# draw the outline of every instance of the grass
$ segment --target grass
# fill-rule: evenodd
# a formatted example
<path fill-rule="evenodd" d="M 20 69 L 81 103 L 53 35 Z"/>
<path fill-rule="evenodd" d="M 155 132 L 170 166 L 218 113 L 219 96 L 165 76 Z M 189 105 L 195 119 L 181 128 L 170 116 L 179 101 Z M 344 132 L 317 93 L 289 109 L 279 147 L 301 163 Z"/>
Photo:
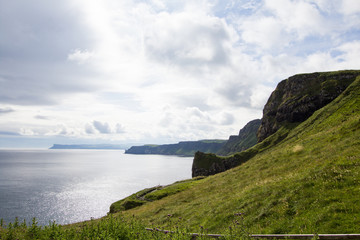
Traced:
<path fill-rule="evenodd" d="M 250 148 L 241 152 L 236 153 L 229 156 L 219 156 L 215 154 L 211 153 L 205 153 L 199 152 L 195 153 L 195 155 L 193 163 L 193 167 L 200 169 L 205 169 L 208 171 L 215 165 L 219 166 L 224 169 L 228 168 L 223 164 L 226 162 L 233 167 L 237 166 L 249 160 L 258 154 L 262 152 L 266 151 L 274 146 L 286 138 L 290 131 L 300 124 L 298 123 L 294 123 L 284 122 L 282 127 L 274 134 L 270 137 Z"/>
<path fill-rule="evenodd" d="M 128 197 L 118 201 L 114 203 L 110 206 L 110 213 L 114 213 L 122 211 L 131 209 L 153 201 L 159 200 L 165 197 L 178 193 L 187 189 L 197 184 L 199 180 L 203 179 L 205 177 L 199 177 L 191 179 L 176 182 L 170 185 L 164 186 L 158 186 L 142 190 Z"/>
<path fill-rule="evenodd" d="M 0 239 L 74 239 L 146 239 L 155 239 L 157 238 L 152 238 L 154 234 L 161 235 L 158 233 L 150 234 L 144 231 L 144 226 L 134 219 L 128 219 L 107 217 L 100 220 L 93 220 L 72 226 L 72 227 L 57 225 L 59 224 L 51 223 L 46 227 L 38 226 L 35 219 L 33 220 L 32 224 L 27 225 L 24 221 L 20 225 L 16 219 L 13 224 L 11 223 L 5 227 L 3 223 L 1 224 Z"/>
<path fill-rule="evenodd" d="M 12 240 L 19 239 L 37 239 L 41 240 L 56 239 L 68 240 L 79 239 L 121 239 L 126 240 L 167 239 L 188 240 L 193 239 L 194 233 L 190 233 L 187 227 L 183 226 L 181 218 L 174 218 L 170 215 L 167 216 L 167 221 L 171 227 L 165 232 L 155 227 L 147 228 L 139 220 L 134 217 L 129 218 L 117 217 L 115 219 L 112 215 L 98 219 L 65 226 L 59 225 L 54 222 L 46 226 L 38 226 L 35 218 L 29 225 L 25 221 L 21 223 L 16 218 L 14 222 L 7 225 L 1 220 L 0 229 L 0 239 Z M 234 239 L 250 239 L 249 234 L 243 230 L 241 223 L 241 218 L 235 222 L 227 229 L 225 229 L 222 239 L 227 240 Z M 214 239 L 211 237 L 207 236 L 208 232 L 204 227 L 199 226 L 196 239 Z"/>

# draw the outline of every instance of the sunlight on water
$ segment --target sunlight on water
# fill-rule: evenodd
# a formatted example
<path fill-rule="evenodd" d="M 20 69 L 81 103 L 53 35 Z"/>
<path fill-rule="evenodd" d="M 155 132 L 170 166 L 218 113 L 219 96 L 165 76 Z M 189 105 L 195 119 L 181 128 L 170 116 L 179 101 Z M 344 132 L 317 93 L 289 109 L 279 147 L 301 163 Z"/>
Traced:
<path fill-rule="evenodd" d="M 21 220 L 25 219 L 28 223 L 35 216 L 40 224 L 44 225 L 52 221 L 62 224 L 70 223 L 104 216 L 109 210 L 110 204 L 146 187 L 169 184 L 179 180 L 191 178 L 191 170 L 192 158 L 187 158 L 172 156 L 148 155 L 131 155 L 125 154 L 121 151 L 107 150 L 25 150 L 21 151 L 15 150 L 0 150 L 0 215 L 6 222 L 13 221 L 17 217 Z"/>

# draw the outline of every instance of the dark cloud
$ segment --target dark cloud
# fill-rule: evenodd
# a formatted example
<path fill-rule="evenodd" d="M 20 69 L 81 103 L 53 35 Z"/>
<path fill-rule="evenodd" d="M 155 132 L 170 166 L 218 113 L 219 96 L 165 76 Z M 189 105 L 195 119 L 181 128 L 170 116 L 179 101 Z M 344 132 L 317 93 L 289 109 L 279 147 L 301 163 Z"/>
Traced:
<path fill-rule="evenodd" d="M 36 119 L 45 120 L 49 120 L 49 117 L 41 115 L 37 115 L 33 117 Z"/>
<path fill-rule="evenodd" d="M 225 113 L 222 117 L 220 124 L 223 125 L 230 125 L 234 123 L 235 119 L 233 115 L 229 113 Z"/>
<path fill-rule="evenodd" d="M 98 130 L 100 133 L 105 134 L 109 134 L 111 133 L 111 129 L 108 123 L 106 122 L 102 123 L 104 122 L 97 121 L 93 121 L 93 125 L 97 131 Z"/>
<path fill-rule="evenodd" d="M 251 107 L 251 101 L 250 97 L 251 97 L 252 88 L 239 82 L 233 82 L 231 83 L 223 84 L 223 86 L 217 89 L 216 92 L 224 99 L 232 105 L 240 107 Z"/>
<path fill-rule="evenodd" d="M 20 136 L 20 134 L 16 132 L 6 131 L 0 131 L 0 135 L 15 136 Z"/>
<path fill-rule="evenodd" d="M 13 112 L 16 111 L 11 108 L 0 108 L 0 114 L 4 114 Z"/>
<path fill-rule="evenodd" d="M 22 70 L 20 71 L 9 63 L 0 64 L 0 102 L 5 103 L 19 105 L 53 105 L 59 103 L 69 94 L 80 92 L 85 92 L 94 91 L 98 88 L 95 87 L 96 83 L 91 82 L 90 72 L 87 73 L 83 72 L 84 76 L 81 76 L 81 69 L 63 68 L 59 66 L 47 66 L 46 63 L 37 65 L 34 65 L 32 69 L 28 68 L 33 64 L 29 62 L 29 66 L 25 66 L 20 62 L 23 60 L 18 60 L 20 61 L 16 67 Z M 6 70 L 7 74 L 1 74 Z"/>
<path fill-rule="evenodd" d="M 85 132 L 88 134 L 95 134 L 95 131 L 93 126 L 89 124 L 88 123 L 85 127 Z"/>
<path fill-rule="evenodd" d="M 87 47 L 85 44 L 89 42 L 85 37 L 85 26 L 81 24 L 78 18 L 78 13 L 65 2 L 44 2 L 39 0 L 35 0 L 30 2 L 25 0 L 12 1 L 0 0 L 1 9 L 0 10 L 0 31 L 2 35 L 0 43 L 1 58 L 22 59 L 34 61 L 39 61 L 44 60 L 52 62 L 66 58 L 63 53 L 79 47 Z"/>
<path fill-rule="evenodd" d="M 14 1 L 8 1 L 0 0 L 0 31 L 1 35 L 0 42 L 0 102 L 19 105 L 50 105 L 58 103 L 64 96 L 64 94 L 81 91 L 89 91 L 90 82 L 83 82 L 86 77 L 91 76 L 92 72 L 80 67 L 76 63 L 67 62 L 67 56 L 73 49 L 90 47 L 91 41 L 88 39 L 89 35 L 84 33 L 88 30 L 81 22 L 78 17 L 78 13 L 64 2 L 45 2 L 37 0 L 29 2 L 24 0 Z"/>

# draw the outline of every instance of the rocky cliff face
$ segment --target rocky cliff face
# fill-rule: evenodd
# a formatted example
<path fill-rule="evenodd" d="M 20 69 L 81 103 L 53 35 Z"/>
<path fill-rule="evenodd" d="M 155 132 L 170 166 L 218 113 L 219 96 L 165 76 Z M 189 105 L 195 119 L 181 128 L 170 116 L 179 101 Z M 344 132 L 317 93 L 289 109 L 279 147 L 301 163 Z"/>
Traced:
<path fill-rule="evenodd" d="M 193 161 L 192 172 L 192 177 L 211 175 L 222 172 L 246 162 L 258 153 L 270 147 L 275 145 L 287 136 L 290 126 L 295 126 L 299 123 L 304 121 L 316 111 L 332 101 L 338 96 L 360 75 L 360 71 L 344 71 L 304 74 L 296 75 L 280 82 L 275 90 L 271 95 L 263 110 L 263 117 L 257 135 L 259 143 L 251 148 L 228 157 L 221 157 L 214 154 L 207 154 L 200 152 L 196 153 Z M 270 138 L 266 138 L 272 135 L 274 135 Z"/>
<path fill-rule="evenodd" d="M 315 73 L 307 74 L 301 74 L 290 77 L 287 79 L 280 82 L 275 90 L 271 95 L 263 110 L 263 117 L 257 136 L 259 142 L 263 141 L 267 137 L 274 133 L 282 126 L 286 123 L 302 122 L 312 115 L 317 110 L 329 103 L 343 92 L 355 79 L 359 75 L 359 71 L 340 71 L 336 72 Z"/>
<path fill-rule="evenodd" d="M 253 146 L 257 143 L 257 138 L 256 134 L 259 128 L 261 121 L 260 119 L 256 119 L 249 122 L 239 131 L 239 135 L 235 135 L 231 136 L 224 146 L 216 153 L 223 156 L 224 156 L 228 155 L 245 150 Z"/>
<path fill-rule="evenodd" d="M 235 167 L 247 161 L 257 153 L 257 150 L 252 150 L 252 148 L 245 151 L 240 152 L 228 157 L 220 157 L 215 154 L 211 153 L 196 152 L 194 158 L 192 168 L 192 177 L 205 176 L 213 175 L 227 170 Z"/>

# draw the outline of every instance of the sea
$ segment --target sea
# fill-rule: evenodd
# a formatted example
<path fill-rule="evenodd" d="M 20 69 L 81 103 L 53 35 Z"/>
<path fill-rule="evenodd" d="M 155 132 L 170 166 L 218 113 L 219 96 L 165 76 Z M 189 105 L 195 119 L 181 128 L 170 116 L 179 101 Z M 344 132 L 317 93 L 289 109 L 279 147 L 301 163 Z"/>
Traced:
<path fill-rule="evenodd" d="M 5 223 L 14 222 L 16 217 L 21 222 L 25 220 L 29 224 L 35 218 L 39 225 L 47 225 L 54 221 L 58 224 L 66 224 L 103 217 L 107 214 L 112 203 L 143 189 L 159 185 L 166 185 L 181 180 L 191 178 L 192 157 L 185 157 L 158 155 L 139 155 L 125 154 L 123 150 L 61 150 L 46 149 L 42 150 L 0 150 L 0 217 Z"/>

